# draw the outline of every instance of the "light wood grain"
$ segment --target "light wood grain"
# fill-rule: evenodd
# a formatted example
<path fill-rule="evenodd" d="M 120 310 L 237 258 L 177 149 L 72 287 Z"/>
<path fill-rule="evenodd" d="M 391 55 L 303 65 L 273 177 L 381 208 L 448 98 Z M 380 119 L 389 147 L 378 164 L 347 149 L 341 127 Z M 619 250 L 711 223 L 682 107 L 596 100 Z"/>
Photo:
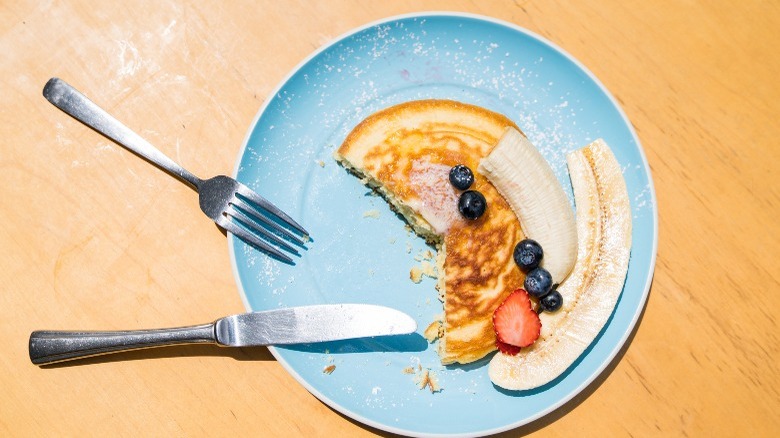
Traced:
<path fill-rule="evenodd" d="M 230 171 L 255 113 L 278 82 L 310 52 L 352 28 L 390 15 L 425 10 L 459 10 L 491 16 L 521 25 L 555 42 L 585 64 L 617 98 L 638 132 L 654 175 L 660 222 L 658 262 L 648 304 L 629 345 L 601 378 L 571 402 L 543 419 L 504 435 L 560 436 L 776 436 L 780 431 L 780 348 L 777 311 L 780 307 L 780 56 L 780 9 L 777 2 L 632 1 L 540 2 L 515 1 L 141 2 L 28 2 L 0 3 L 0 139 L 1 258 L 0 354 L 0 436 L 195 436 L 234 435 L 283 436 L 369 436 L 380 434 L 330 410 L 288 375 L 266 350 L 224 352 L 198 348 L 132 355 L 121 361 L 100 361 L 81 366 L 38 369 L 27 358 L 27 339 L 32 329 L 73 327 L 120 328 L 186 324 L 243 311 L 231 272 L 225 237 L 199 213 L 194 192 L 59 112 L 41 97 L 42 86 L 51 75 L 67 78 L 198 176 Z"/>

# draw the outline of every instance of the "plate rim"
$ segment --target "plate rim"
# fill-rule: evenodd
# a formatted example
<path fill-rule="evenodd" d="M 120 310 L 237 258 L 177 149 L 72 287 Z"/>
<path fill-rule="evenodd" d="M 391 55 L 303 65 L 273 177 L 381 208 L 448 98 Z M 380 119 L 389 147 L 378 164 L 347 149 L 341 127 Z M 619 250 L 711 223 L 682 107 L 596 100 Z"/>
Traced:
<path fill-rule="evenodd" d="M 645 308 L 654 276 L 658 249 L 658 213 L 656 193 L 650 167 L 643 147 L 632 123 L 617 100 L 598 78 L 580 61 L 555 43 L 533 31 L 511 22 L 489 16 L 466 12 L 444 11 L 420 11 L 381 18 L 353 28 L 333 38 L 313 51 L 290 70 L 269 94 L 256 113 L 242 141 L 242 145 L 237 156 L 232 176 L 237 178 L 250 138 L 262 116 L 277 94 L 300 70 L 317 56 L 346 39 L 367 29 L 378 26 L 408 19 L 441 17 L 473 19 L 506 27 L 521 33 L 550 47 L 578 67 L 607 97 L 623 120 L 636 144 L 648 181 L 647 186 L 651 201 L 653 232 L 649 268 L 643 291 L 637 307 L 633 314 L 626 330 L 598 368 L 579 385 L 545 409 L 512 423 L 478 432 L 456 433 L 423 433 L 395 427 L 366 418 L 340 405 L 315 388 L 291 367 L 273 345 L 267 347 L 271 354 L 294 379 L 319 400 L 332 409 L 367 426 L 393 433 L 421 437 L 467 437 L 491 435 L 511 430 L 531 423 L 553 412 L 578 395 L 594 382 L 615 359 L 636 327 L 637 323 Z M 234 247 L 236 238 L 228 232 L 227 242 L 232 274 L 236 283 L 241 300 L 246 311 L 252 311 L 247 295 L 240 278 Z"/>

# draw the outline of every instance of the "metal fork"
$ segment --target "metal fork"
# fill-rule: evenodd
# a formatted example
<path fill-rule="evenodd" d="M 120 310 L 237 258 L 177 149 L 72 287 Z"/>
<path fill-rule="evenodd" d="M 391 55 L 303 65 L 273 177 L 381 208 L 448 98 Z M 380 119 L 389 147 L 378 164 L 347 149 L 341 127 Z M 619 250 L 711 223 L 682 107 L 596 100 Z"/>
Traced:
<path fill-rule="evenodd" d="M 305 229 L 281 210 L 243 184 L 230 177 L 221 175 L 205 180 L 199 178 L 179 165 L 67 83 L 58 78 L 52 78 L 46 84 L 43 90 L 44 97 L 59 109 L 117 143 L 180 179 L 198 192 L 200 209 L 222 228 L 230 232 L 255 248 L 283 262 L 293 264 L 293 259 L 283 251 L 300 256 L 293 244 L 302 248 L 309 235 Z"/>

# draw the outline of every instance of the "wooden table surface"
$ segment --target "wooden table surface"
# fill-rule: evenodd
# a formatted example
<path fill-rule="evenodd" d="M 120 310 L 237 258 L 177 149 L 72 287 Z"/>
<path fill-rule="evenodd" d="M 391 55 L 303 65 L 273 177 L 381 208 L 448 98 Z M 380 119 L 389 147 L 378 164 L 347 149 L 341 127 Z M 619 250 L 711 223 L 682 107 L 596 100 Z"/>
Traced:
<path fill-rule="evenodd" d="M 657 195 L 660 240 L 654 279 L 645 312 L 626 349 L 598 380 L 560 410 L 504 436 L 536 435 L 551 436 L 776 436 L 780 431 L 780 360 L 776 309 L 780 308 L 780 7 L 773 1 L 627 1 L 538 2 L 522 1 L 253 1 L 0 2 L 0 103 L 2 246 L 0 310 L 0 435 L 190 436 L 239 435 L 272 436 L 387 436 L 337 413 L 311 395 L 280 366 L 265 348 L 232 350 L 194 348 L 141 353 L 79 365 L 40 369 L 29 362 L 26 342 L 32 330 L 46 328 L 118 329 L 184 325 L 244 311 L 232 274 L 224 235 L 199 212 L 194 192 L 50 106 L 40 94 L 50 76 L 65 77 L 198 176 L 232 171 L 246 132 L 262 103 L 291 69 L 314 50 L 353 28 L 391 15 L 428 10 L 454 10 L 491 16 L 520 25 L 553 41 L 586 65 L 616 97 L 635 127 L 649 161 Z"/>

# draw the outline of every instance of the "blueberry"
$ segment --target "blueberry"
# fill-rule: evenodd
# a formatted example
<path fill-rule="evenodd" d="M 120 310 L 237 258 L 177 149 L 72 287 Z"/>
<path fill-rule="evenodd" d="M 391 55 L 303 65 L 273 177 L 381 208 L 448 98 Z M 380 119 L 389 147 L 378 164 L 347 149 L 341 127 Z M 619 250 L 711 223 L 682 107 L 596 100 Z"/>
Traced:
<path fill-rule="evenodd" d="M 563 299 L 561 295 L 557 290 L 553 289 L 553 290 L 541 298 L 539 302 L 542 310 L 548 312 L 554 312 L 558 310 L 562 305 Z"/>
<path fill-rule="evenodd" d="M 468 219 L 475 220 L 482 216 L 486 210 L 487 204 L 485 197 L 480 192 L 473 190 L 469 190 L 462 193 L 458 202 L 458 208 L 462 215 Z"/>
<path fill-rule="evenodd" d="M 528 272 L 538 267 L 543 258 L 543 251 L 541 246 L 535 241 L 531 239 L 524 239 L 517 244 L 514 250 L 513 256 L 514 260 L 523 272 Z"/>
<path fill-rule="evenodd" d="M 545 269 L 541 267 L 532 270 L 528 273 L 524 282 L 524 288 L 529 294 L 537 298 L 540 298 L 547 294 L 552 289 L 552 281 L 551 274 Z"/>
<path fill-rule="evenodd" d="M 467 190 L 474 182 L 474 174 L 470 168 L 461 164 L 459 164 L 453 167 L 452 167 L 449 173 L 449 180 L 452 185 L 456 188 L 460 190 Z"/>

